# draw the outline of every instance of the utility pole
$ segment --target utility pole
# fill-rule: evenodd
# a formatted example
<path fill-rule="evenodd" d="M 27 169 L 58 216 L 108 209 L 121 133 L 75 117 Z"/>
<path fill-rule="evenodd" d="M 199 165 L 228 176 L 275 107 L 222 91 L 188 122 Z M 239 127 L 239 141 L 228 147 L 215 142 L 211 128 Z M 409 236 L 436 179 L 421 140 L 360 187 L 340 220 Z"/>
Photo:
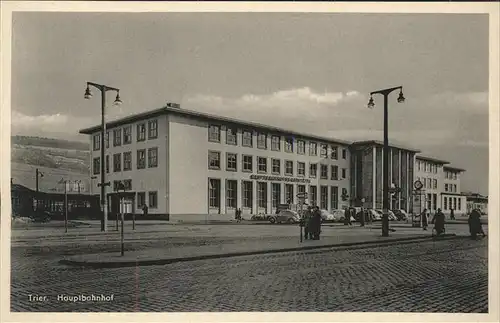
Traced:
<path fill-rule="evenodd" d="M 68 231 L 68 209 L 67 190 L 67 185 L 69 181 L 66 180 L 65 181 L 63 177 L 59 183 L 63 183 L 64 185 L 64 201 L 65 219 L 65 233 L 69 232 Z"/>
<path fill-rule="evenodd" d="M 41 178 L 43 177 L 43 173 L 38 170 L 40 169 L 36 168 L 36 193 L 40 192 L 39 191 L 39 177 Z M 38 194 L 36 197 L 35 210 L 38 210 Z"/>

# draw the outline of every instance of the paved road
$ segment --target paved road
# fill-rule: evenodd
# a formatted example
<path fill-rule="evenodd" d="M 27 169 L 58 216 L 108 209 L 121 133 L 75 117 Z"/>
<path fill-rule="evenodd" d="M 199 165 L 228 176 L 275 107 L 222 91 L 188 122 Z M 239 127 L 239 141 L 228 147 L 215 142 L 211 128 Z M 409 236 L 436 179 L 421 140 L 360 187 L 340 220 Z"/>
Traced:
<path fill-rule="evenodd" d="M 416 312 L 488 312 L 487 240 L 473 241 L 466 239 L 444 241 L 432 241 L 416 244 L 393 245 L 376 248 L 287 253 L 179 263 L 163 266 L 95 270 L 66 267 L 55 263 L 53 258 L 36 255 L 30 257 L 38 266 L 23 266 L 20 258 L 14 254 L 11 281 L 12 311 L 157 311 L 162 312 L 177 311 L 407 311 Z M 114 296 L 112 301 L 92 302 L 71 302 L 57 301 L 57 295 L 73 296 L 77 294 Z M 47 302 L 29 301 L 29 294 L 47 296 Z"/>

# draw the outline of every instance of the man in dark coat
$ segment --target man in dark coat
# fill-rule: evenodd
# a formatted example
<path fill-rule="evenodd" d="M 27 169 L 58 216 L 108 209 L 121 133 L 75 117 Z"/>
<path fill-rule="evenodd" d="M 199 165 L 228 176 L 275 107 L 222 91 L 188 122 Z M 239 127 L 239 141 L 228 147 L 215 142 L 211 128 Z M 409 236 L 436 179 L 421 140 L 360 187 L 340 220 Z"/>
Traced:
<path fill-rule="evenodd" d="M 421 221 L 423 229 L 423 230 L 427 230 L 428 224 L 427 209 L 424 209 L 420 215 L 421 217 Z"/>
<path fill-rule="evenodd" d="M 321 213 L 318 206 L 317 205 L 314 209 L 311 220 L 311 229 L 313 236 L 313 240 L 318 240 L 320 239 L 321 227 Z"/>
<path fill-rule="evenodd" d="M 450 209 L 450 218 L 451 220 L 455 220 L 454 209 Z"/>
<path fill-rule="evenodd" d="M 308 239 L 312 239 L 311 222 L 311 218 L 312 216 L 311 211 L 311 207 L 309 206 L 305 212 L 304 215 L 303 219 L 304 229 L 304 235 L 306 240 Z"/>
<path fill-rule="evenodd" d="M 143 214 L 145 216 L 149 215 L 148 214 L 148 208 L 146 204 L 144 204 L 142 208 Z"/>
<path fill-rule="evenodd" d="M 440 208 L 439 208 L 435 214 L 432 222 L 434 223 L 434 228 L 436 231 L 437 235 L 444 233 L 445 227 L 445 217 Z"/>
<path fill-rule="evenodd" d="M 486 236 L 483 230 L 480 218 L 481 214 L 479 210 L 475 209 L 474 209 L 469 216 L 469 217 L 468 221 L 470 234 L 472 239 L 476 240 L 478 234 L 482 234 L 483 238 L 484 237 Z"/>

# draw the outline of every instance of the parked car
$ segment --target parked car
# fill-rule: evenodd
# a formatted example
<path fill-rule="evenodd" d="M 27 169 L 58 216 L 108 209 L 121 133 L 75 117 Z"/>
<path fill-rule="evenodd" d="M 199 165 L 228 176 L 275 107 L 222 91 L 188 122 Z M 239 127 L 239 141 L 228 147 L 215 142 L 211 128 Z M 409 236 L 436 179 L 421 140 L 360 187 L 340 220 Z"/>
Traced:
<path fill-rule="evenodd" d="M 32 213 L 29 216 L 33 222 L 39 223 L 43 223 L 51 221 L 52 215 L 50 212 L 43 210 L 37 210 Z"/>
<path fill-rule="evenodd" d="M 331 213 L 326 210 L 322 209 L 321 211 L 320 209 L 322 221 L 327 221 L 331 222 L 335 221 L 335 217 L 334 214 Z"/>
<path fill-rule="evenodd" d="M 388 217 L 389 221 L 396 221 L 397 219 L 397 218 L 394 213 L 390 210 L 388 210 Z M 383 216 L 383 210 L 377 209 L 378 210 L 374 210 L 379 214 L 381 220 Z"/>
<path fill-rule="evenodd" d="M 396 217 L 399 221 L 405 221 L 409 219 L 408 215 L 405 210 L 399 209 L 395 209 L 397 210 L 393 210 L 393 212 Z"/>
<path fill-rule="evenodd" d="M 284 223 L 299 223 L 300 219 L 299 215 L 296 211 L 288 210 L 282 210 L 277 214 L 273 216 L 270 217 L 269 220 L 272 223 L 279 223 L 277 224 Z"/>
<path fill-rule="evenodd" d="M 332 215 L 334 223 L 335 222 L 343 222 L 345 218 L 345 210 L 338 209 L 336 210 L 332 210 Z"/>

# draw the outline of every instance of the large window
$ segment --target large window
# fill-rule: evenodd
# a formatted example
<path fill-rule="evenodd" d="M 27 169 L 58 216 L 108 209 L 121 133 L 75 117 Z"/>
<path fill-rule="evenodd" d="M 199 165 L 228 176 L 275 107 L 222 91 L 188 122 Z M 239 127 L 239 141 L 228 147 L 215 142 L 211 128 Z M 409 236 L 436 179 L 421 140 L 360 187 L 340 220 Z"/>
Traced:
<path fill-rule="evenodd" d="M 137 151 L 137 169 L 144 169 L 146 166 L 146 150 L 144 149 L 142 149 Z"/>
<path fill-rule="evenodd" d="M 331 180 L 338 180 L 338 166 L 336 165 L 332 165 L 331 168 Z"/>
<path fill-rule="evenodd" d="M 305 141 L 303 140 L 298 140 L 297 143 L 297 153 L 303 155 L 305 154 Z"/>
<path fill-rule="evenodd" d="M 320 155 L 321 157 L 325 157 L 325 159 L 328 155 L 328 146 L 325 144 L 321 144 L 320 147 Z"/>
<path fill-rule="evenodd" d="M 152 120 L 148 122 L 148 139 L 154 139 L 158 137 L 158 129 L 157 124 L 158 126 L 157 120 Z"/>
<path fill-rule="evenodd" d="M 120 172 L 121 170 L 121 154 L 119 153 L 113 155 L 113 171 L 116 172 Z"/>
<path fill-rule="evenodd" d="M 303 162 L 297 162 L 297 175 L 300 176 L 305 176 L 305 163 Z"/>
<path fill-rule="evenodd" d="M 300 194 L 305 193 L 306 191 L 306 186 L 304 185 L 297 185 L 297 193 Z"/>
<path fill-rule="evenodd" d="M 328 179 L 328 166 L 326 165 L 320 165 L 320 178 L 323 179 Z"/>
<path fill-rule="evenodd" d="M 221 163 L 220 162 L 220 152 L 213 151 L 209 151 L 208 154 L 208 165 L 209 169 L 214 169 L 219 170 L 220 168 Z"/>
<path fill-rule="evenodd" d="M 230 208 L 237 208 L 237 181 L 235 180 L 227 180 L 226 185 L 226 206 Z"/>
<path fill-rule="evenodd" d="M 152 192 L 149 192 L 149 208 L 157 208 L 158 204 L 157 193 L 156 191 Z"/>
<path fill-rule="evenodd" d="M 285 137 L 285 152 L 293 153 L 293 137 Z"/>
<path fill-rule="evenodd" d="M 121 129 L 115 129 L 113 132 L 113 142 L 114 146 L 121 146 Z"/>
<path fill-rule="evenodd" d="M 427 178 L 427 188 L 431 189 L 432 187 L 432 179 L 431 178 Z"/>
<path fill-rule="evenodd" d="M 109 148 L 109 139 L 110 135 L 109 131 L 107 131 L 105 137 L 105 142 L 106 148 Z"/>
<path fill-rule="evenodd" d="M 261 173 L 267 173 L 267 158 L 265 157 L 259 157 L 257 158 L 258 162 L 258 172 Z"/>
<path fill-rule="evenodd" d="M 143 141 L 145 141 L 146 137 L 146 127 L 145 123 L 142 123 L 137 125 L 137 140 L 138 142 Z"/>
<path fill-rule="evenodd" d="M 437 179 L 433 179 L 433 189 L 437 189 Z"/>
<path fill-rule="evenodd" d="M 126 171 L 131 170 L 132 168 L 132 152 L 124 152 L 123 155 L 123 170 Z"/>
<path fill-rule="evenodd" d="M 257 185 L 257 197 L 258 207 L 261 208 L 267 208 L 267 183 L 265 182 L 258 182 Z"/>
<path fill-rule="evenodd" d="M 330 158 L 336 160 L 338 159 L 338 147 L 333 145 L 331 147 L 331 151 Z"/>
<path fill-rule="evenodd" d="M 142 208 L 146 203 L 146 201 L 145 192 L 138 192 L 137 195 L 137 206 L 138 208 Z"/>
<path fill-rule="evenodd" d="M 447 210 L 447 197 L 444 197 L 443 200 L 443 209 L 446 210 Z"/>
<path fill-rule="evenodd" d="M 257 138 L 257 148 L 262 149 L 267 149 L 267 135 L 264 133 L 258 133 Z"/>
<path fill-rule="evenodd" d="M 242 207 L 247 208 L 252 208 L 253 196 L 253 183 L 250 181 L 242 181 Z"/>
<path fill-rule="evenodd" d="M 449 188 L 449 184 L 445 184 L 445 192 L 448 192 Z"/>
<path fill-rule="evenodd" d="M 309 177 L 314 178 L 316 178 L 317 174 L 317 164 L 310 164 L 309 166 L 310 168 L 309 173 Z"/>
<path fill-rule="evenodd" d="M 346 177 L 346 170 L 347 172 L 346 168 L 342 168 L 342 179 L 346 179 L 347 175 Z"/>
<path fill-rule="evenodd" d="M 237 129 L 235 128 L 227 127 L 226 132 L 226 144 L 233 145 L 237 145 Z"/>
<path fill-rule="evenodd" d="M 93 174 L 100 174 L 100 158 L 98 157 L 93 159 Z"/>
<path fill-rule="evenodd" d="M 253 170 L 253 157 L 250 155 L 243 155 L 243 171 L 246 172 L 252 172 Z"/>
<path fill-rule="evenodd" d="M 281 168 L 280 170 L 281 163 L 280 159 L 272 159 L 272 173 L 275 174 L 281 174 Z"/>
<path fill-rule="evenodd" d="M 157 167 L 158 163 L 158 148 L 151 148 L 149 149 L 148 150 L 148 167 L 151 168 Z"/>
<path fill-rule="evenodd" d="M 317 204 L 317 186 L 310 186 L 309 191 L 309 197 L 310 205 L 312 206 L 316 206 Z"/>
<path fill-rule="evenodd" d="M 321 186 L 320 189 L 320 208 L 325 210 L 328 209 L 328 186 Z"/>
<path fill-rule="evenodd" d="M 271 138 L 271 150 L 275 151 L 279 151 L 281 150 L 280 143 L 280 136 L 276 136 L 274 134 Z"/>
<path fill-rule="evenodd" d="M 317 143 L 313 142 L 309 142 L 309 155 L 312 156 L 316 156 L 317 154 Z"/>
<path fill-rule="evenodd" d="M 347 151 L 344 147 L 344 149 L 342 149 L 342 158 L 345 159 L 347 158 Z"/>
<path fill-rule="evenodd" d="M 242 136 L 242 145 L 246 147 L 253 147 L 253 143 L 252 132 L 247 130 L 244 130 Z"/>
<path fill-rule="evenodd" d="M 331 186 L 331 206 L 332 210 L 334 210 L 338 209 L 338 202 L 339 196 L 338 187 L 336 186 Z"/>
<path fill-rule="evenodd" d="M 272 207 L 275 208 L 280 204 L 281 200 L 281 184 L 277 183 L 272 183 L 271 186 L 272 192 L 271 190 L 272 198 Z"/>
<path fill-rule="evenodd" d="M 293 184 L 285 184 L 285 201 L 288 205 L 289 204 L 293 203 L 294 199 Z"/>
<path fill-rule="evenodd" d="M 130 144 L 132 141 L 132 126 L 127 126 L 123 128 L 124 141 L 123 139 L 124 144 Z"/>
<path fill-rule="evenodd" d="M 457 204 L 457 199 L 455 196 L 453 199 L 453 209 L 456 210 Z"/>
<path fill-rule="evenodd" d="M 231 153 L 227 153 L 227 156 L 226 169 L 232 171 L 237 171 L 237 154 Z"/>
<path fill-rule="evenodd" d="M 291 161 L 287 160 L 286 162 L 285 160 L 285 175 L 288 175 L 293 176 L 293 161 Z"/>
<path fill-rule="evenodd" d="M 212 142 L 220 142 L 220 126 L 216 125 L 210 125 L 208 129 L 208 140 Z"/>
<path fill-rule="evenodd" d="M 218 179 L 209 179 L 209 208 L 215 208 L 219 209 L 220 207 L 220 180 Z"/>
<path fill-rule="evenodd" d="M 94 151 L 99 150 L 100 150 L 100 138 L 101 138 L 99 134 L 93 136 L 93 149 Z"/>
<path fill-rule="evenodd" d="M 106 154 L 105 163 L 106 173 L 109 173 L 109 162 L 110 164 L 109 159 L 110 159 L 108 154 L 107 156 Z"/>

